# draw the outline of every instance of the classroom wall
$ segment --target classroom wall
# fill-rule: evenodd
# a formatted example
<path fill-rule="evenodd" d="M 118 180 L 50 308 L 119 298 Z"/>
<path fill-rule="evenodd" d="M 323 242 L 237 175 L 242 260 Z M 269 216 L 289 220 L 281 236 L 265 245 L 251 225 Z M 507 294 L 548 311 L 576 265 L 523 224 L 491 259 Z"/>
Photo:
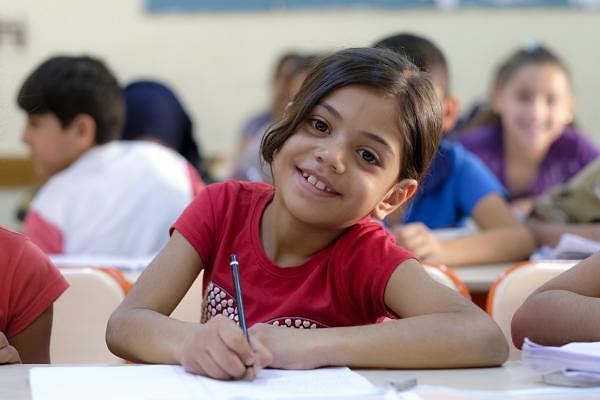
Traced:
<path fill-rule="evenodd" d="M 0 43 L 0 154 L 27 154 L 20 140 L 22 117 L 14 105 L 15 92 L 27 73 L 47 56 L 57 53 L 91 53 L 102 57 L 113 69 L 121 82 L 140 77 L 157 77 L 171 83 L 178 92 L 193 115 L 201 142 L 208 153 L 232 154 L 237 132 L 244 119 L 267 103 L 268 82 L 272 63 L 279 53 L 289 49 L 307 50 L 332 50 L 350 46 L 368 45 L 388 34 L 403 30 L 427 35 L 445 49 L 451 64 L 454 91 L 466 105 L 485 92 L 492 67 L 514 47 L 533 39 L 540 39 L 553 47 L 568 61 L 574 74 L 574 85 L 578 102 L 578 122 L 600 142 L 600 122 L 597 96 L 600 91 L 598 72 L 600 64 L 600 12 L 577 9 L 489 9 L 452 11 L 426 10 L 373 11 L 361 10 L 303 12 L 227 13 L 171 15 L 145 13 L 143 0 L 110 0 L 96 1 L 64 0 L 45 1 L 23 0 L 0 0 L 0 19 L 23 19 L 26 23 L 26 45 L 22 47 L 4 41 Z"/>

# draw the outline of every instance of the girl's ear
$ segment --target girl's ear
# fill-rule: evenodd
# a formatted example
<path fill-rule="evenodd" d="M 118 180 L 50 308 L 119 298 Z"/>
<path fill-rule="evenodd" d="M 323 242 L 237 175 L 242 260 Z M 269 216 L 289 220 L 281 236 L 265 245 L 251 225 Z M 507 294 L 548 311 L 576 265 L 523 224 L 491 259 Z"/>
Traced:
<path fill-rule="evenodd" d="M 447 96 L 442 100 L 443 119 L 442 124 L 443 134 L 449 132 L 455 125 L 459 115 L 460 107 L 460 102 L 458 98 L 454 96 Z"/>
<path fill-rule="evenodd" d="M 383 199 L 379 202 L 371 213 L 371 217 L 381 220 L 383 220 L 386 216 L 394 211 L 412 197 L 416 191 L 418 184 L 416 180 L 412 179 L 403 179 L 402 181 L 395 183 L 393 187 L 388 191 Z"/>

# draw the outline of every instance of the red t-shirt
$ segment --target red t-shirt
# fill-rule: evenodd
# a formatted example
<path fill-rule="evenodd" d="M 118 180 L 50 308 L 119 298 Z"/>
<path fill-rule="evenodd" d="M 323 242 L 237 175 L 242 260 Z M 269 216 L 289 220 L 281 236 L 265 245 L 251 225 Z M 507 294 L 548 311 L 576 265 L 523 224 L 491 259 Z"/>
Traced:
<path fill-rule="evenodd" d="M 396 245 L 394 238 L 379 224 L 366 218 L 348 229 L 332 244 L 316 253 L 301 265 L 283 268 L 276 265 L 264 253 L 260 239 L 259 230 L 262 213 L 274 194 L 272 186 L 256 183 L 228 181 L 223 183 L 210 185 L 191 203 L 174 225 L 174 229 L 181 233 L 197 251 L 203 261 L 205 269 L 203 285 L 205 297 L 203 304 L 202 323 L 219 312 L 237 321 L 237 310 L 229 259 L 231 253 L 237 254 L 246 316 L 248 326 L 262 322 L 271 324 L 306 328 L 348 326 L 373 323 L 387 312 L 384 300 L 385 288 L 392 273 L 402 262 L 415 256 Z"/>
<path fill-rule="evenodd" d="M 11 231 L 0 225 L 0 330 L 9 338 L 19 333 L 32 323 L 42 313 L 67 289 L 68 285 L 57 268 L 50 261 L 44 253 L 25 236 Z"/>

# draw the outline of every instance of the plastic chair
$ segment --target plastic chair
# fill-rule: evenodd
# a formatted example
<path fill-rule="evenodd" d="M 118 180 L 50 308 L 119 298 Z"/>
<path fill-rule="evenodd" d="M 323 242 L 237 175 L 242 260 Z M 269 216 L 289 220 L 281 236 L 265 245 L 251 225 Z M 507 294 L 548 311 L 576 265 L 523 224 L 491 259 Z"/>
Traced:
<path fill-rule="evenodd" d="M 469 291 L 467 287 L 464 283 L 453 270 L 448 267 L 444 265 L 424 265 L 425 269 L 432 278 L 438 282 L 460 293 L 464 297 L 469 300 L 471 300 L 471 296 Z"/>
<path fill-rule="evenodd" d="M 201 318 L 202 303 L 203 299 L 202 294 L 202 288 L 203 272 L 202 270 L 178 305 L 173 311 L 169 317 L 183 321 L 199 323 Z"/>
<path fill-rule="evenodd" d="M 122 301 L 131 284 L 120 271 L 110 268 L 58 268 L 70 286 L 54 304 L 54 309 L 50 349 L 51 363 L 93 363 L 120 364 L 125 362 L 111 353 L 108 349 L 105 340 L 105 335 L 107 323 L 111 314 Z"/>
<path fill-rule="evenodd" d="M 532 292 L 551 279 L 575 265 L 579 261 L 567 260 L 548 260 L 546 261 L 527 261 L 516 264 L 503 273 L 495 282 L 490 289 L 486 303 L 486 310 L 491 317 L 498 323 L 508 342 L 510 347 L 510 352 L 509 359 L 520 359 L 520 351 L 512 344 L 511 329 L 511 321 L 513 316 L 516 311 Z"/>

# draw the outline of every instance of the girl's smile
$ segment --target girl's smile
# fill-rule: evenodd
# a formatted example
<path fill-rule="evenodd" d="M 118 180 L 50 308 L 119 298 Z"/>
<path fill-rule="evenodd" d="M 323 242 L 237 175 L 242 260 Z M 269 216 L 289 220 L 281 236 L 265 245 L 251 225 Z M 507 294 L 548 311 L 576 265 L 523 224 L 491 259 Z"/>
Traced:
<path fill-rule="evenodd" d="M 344 229 L 368 215 L 382 202 L 387 201 L 397 182 L 401 154 L 400 131 L 397 120 L 397 105 L 393 98 L 376 89 L 353 84 L 334 91 L 319 102 L 298 129 L 285 143 L 274 157 L 273 167 L 275 184 L 278 188 L 274 204 L 279 204 L 296 219 L 310 225 L 325 226 L 336 229 Z"/>

